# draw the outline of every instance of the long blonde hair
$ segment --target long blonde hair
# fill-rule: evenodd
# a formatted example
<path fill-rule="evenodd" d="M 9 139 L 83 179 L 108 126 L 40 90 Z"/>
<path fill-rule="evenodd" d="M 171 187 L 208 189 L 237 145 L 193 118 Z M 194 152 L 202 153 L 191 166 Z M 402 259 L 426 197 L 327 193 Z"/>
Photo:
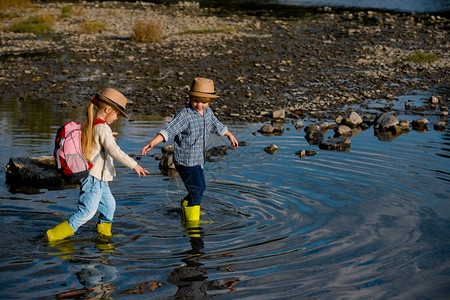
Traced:
<path fill-rule="evenodd" d="M 111 112 L 107 116 L 107 117 L 114 112 L 114 108 L 106 103 L 102 101 L 98 101 L 96 106 L 91 101 L 87 104 L 84 110 L 84 120 L 82 126 L 82 132 L 81 141 L 84 157 L 89 163 L 92 152 L 94 139 L 93 136 L 93 130 L 95 117 L 97 113 L 100 109 L 109 107 L 112 108 Z M 95 107 L 95 112 L 94 110 Z"/>

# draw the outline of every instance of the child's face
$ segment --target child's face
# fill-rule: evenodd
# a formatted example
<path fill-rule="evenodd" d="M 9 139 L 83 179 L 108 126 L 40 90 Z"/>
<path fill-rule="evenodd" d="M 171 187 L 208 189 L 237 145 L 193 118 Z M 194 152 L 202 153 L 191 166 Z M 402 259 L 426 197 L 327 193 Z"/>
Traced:
<path fill-rule="evenodd" d="M 208 102 L 204 102 L 192 100 L 191 102 L 191 106 L 197 111 L 201 113 L 203 113 L 206 108 L 207 108 L 210 103 Z"/>
<path fill-rule="evenodd" d="M 108 108 L 106 118 L 105 116 L 105 121 L 108 125 L 112 123 L 119 118 L 118 117 L 117 111 L 111 108 Z M 111 112 L 108 111 L 109 110 L 111 110 Z"/>

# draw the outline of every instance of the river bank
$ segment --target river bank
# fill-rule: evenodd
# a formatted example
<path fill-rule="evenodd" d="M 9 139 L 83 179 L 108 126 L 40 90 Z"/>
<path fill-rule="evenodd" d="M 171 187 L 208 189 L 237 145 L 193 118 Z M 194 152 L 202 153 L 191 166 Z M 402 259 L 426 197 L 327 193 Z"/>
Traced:
<path fill-rule="evenodd" d="M 449 20 L 437 15 L 362 11 L 358 12 L 334 11 L 328 8 L 313 11 L 302 18 L 279 18 L 266 15 L 251 15 L 240 12 L 227 13 L 209 8 L 201 8 L 197 3 L 181 3 L 169 6 L 147 3 L 91 2 L 64 3 L 34 3 L 34 7 L 22 10 L 14 17 L 6 18 L 2 21 L 0 35 L 0 86 L 4 96 L 35 100 L 45 99 L 58 105 L 79 107 L 90 96 L 107 86 L 112 86 L 124 92 L 130 101 L 128 108 L 131 114 L 171 115 L 185 104 L 188 86 L 195 75 L 214 79 L 220 97 L 212 106 L 221 120 L 257 122 L 266 120 L 273 111 L 284 109 L 289 119 L 334 119 L 347 110 L 356 110 L 363 116 L 372 117 L 373 111 L 364 110 L 372 102 L 383 102 L 378 111 L 399 113 L 398 106 L 412 114 L 439 114 L 439 108 L 446 107 L 449 78 Z M 163 40 L 156 43 L 139 43 L 132 39 L 135 21 L 154 19 L 163 24 Z M 51 31 L 43 34 L 18 33 L 8 30 L 12 24 L 37 15 L 51 18 Z M 439 105 L 430 106 L 426 98 L 423 103 L 401 106 L 392 104 L 398 97 L 428 91 L 438 95 Z M 103 28 L 98 32 L 84 32 L 80 27 L 95 23 Z M 418 54 L 431 55 L 431 60 L 413 60 Z M 67 5 L 71 5 L 71 13 L 62 18 L 62 10 Z"/>

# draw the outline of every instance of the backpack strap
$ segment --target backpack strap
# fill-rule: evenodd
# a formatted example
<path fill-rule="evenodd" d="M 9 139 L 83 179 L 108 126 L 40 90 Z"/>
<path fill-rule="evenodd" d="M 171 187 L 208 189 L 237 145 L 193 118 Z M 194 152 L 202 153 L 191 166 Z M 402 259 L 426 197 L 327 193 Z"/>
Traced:
<path fill-rule="evenodd" d="M 60 154 L 59 156 L 60 149 L 58 149 L 55 154 L 56 162 L 57 164 L 57 168 L 58 170 L 62 168 L 60 157 Z"/>
<path fill-rule="evenodd" d="M 103 147 L 99 152 L 94 158 L 91 162 L 91 164 L 94 164 L 95 162 L 99 157 L 102 151 L 104 151 Z"/>
<path fill-rule="evenodd" d="M 101 178 L 103 179 L 104 170 L 105 170 L 108 157 L 108 154 L 103 147 L 102 148 L 99 152 L 94 158 L 91 162 L 92 166 L 98 158 L 99 158 L 102 153 L 104 153 L 104 165 L 103 165 Z"/>

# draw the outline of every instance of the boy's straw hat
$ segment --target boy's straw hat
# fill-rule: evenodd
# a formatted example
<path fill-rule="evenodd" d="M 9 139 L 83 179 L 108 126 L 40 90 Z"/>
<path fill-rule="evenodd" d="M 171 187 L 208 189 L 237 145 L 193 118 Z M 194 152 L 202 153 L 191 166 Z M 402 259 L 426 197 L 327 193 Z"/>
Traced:
<path fill-rule="evenodd" d="M 110 105 L 122 116 L 128 119 L 128 117 L 125 113 L 125 108 L 127 101 L 126 97 L 123 94 L 112 88 L 107 88 L 99 94 L 96 94 L 95 97 L 96 99 L 104 102 Z"/>
<path fill-rule="evenodd" d="M 193 96 L 205 98 L 215 98 L 220 97 L 214 94 L 214 83 L 211 79 L 196 77 L 193 81 L 191 86 L 190 91 L 187 91 L 188 95 Z"/>

